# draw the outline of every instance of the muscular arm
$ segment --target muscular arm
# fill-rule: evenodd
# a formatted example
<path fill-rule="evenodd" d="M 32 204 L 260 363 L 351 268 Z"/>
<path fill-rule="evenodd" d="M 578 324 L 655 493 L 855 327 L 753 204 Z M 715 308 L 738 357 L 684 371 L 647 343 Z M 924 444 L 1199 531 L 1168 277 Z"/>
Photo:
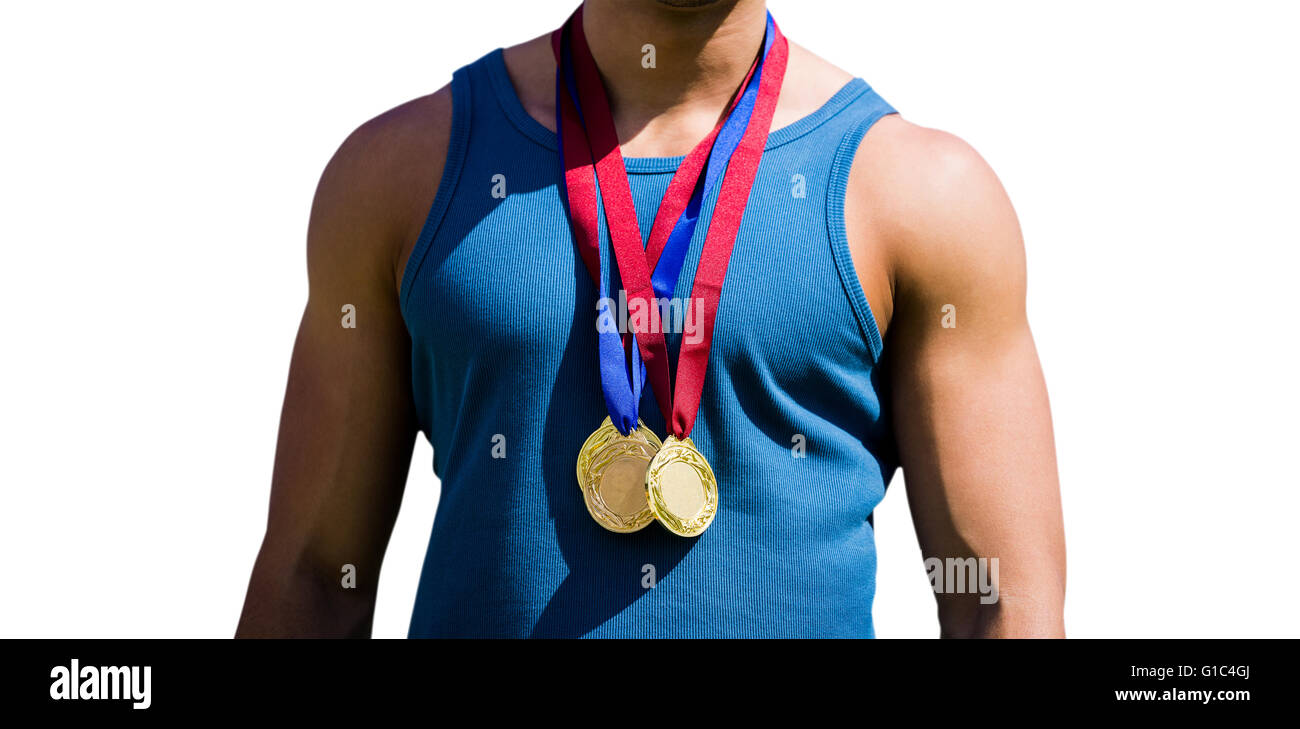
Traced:
<path fill-rule="evenodd" d="M 885 353 L 895 427 L 910 503 L 923 555 L 940 559 L 973 557 L 998 558 L 998 602 L 982 605 L 978 593 L 938 595 L 941 634 L 946 637 L 1063 636 L 1065 550 L 1051 420 L 1045 384 L 1025 312 L 1026 277 L 1023 244 L 1015 212 L 994 173 L 972 149 L 956 138 L 890 117 L 866 136 L 852 174 L 849 191 L 857 197 L 847 219 L 864 288 L 881 306 L 888 329 Z"/>
<path fill-rule="evenodd" d="M 398 286 L 403 265 L 435 189 L 447 143 L 450 107 L 448 90 L 397 108 L 361 127 L 344 142 L 322 175 L 312 208 L 307 245 L 309 297 L 294 346 L 276 451 L 267 530 L 252 573 L 236 636 L 278 636 L 365 637 L 370 633 L 381 562 L 399 508 L 417 427 L 410 390 L 409 339 L 399 310 Z M 343 587 L 343 565 L 355 567 L 355 589 Z M 355 306 L 355 328 L 343 327 L 345 305 Z"/>

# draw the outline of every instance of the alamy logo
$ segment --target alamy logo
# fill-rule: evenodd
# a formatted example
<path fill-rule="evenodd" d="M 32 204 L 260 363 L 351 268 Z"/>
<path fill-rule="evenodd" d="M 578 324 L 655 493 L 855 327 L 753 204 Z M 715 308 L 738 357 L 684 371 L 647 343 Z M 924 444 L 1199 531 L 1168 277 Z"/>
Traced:
<path fill-rule="evenodd" d="M 132 709 L 148 709 L 151 704 L 151 667 L 87 666 L 81 667 L 78 659 L 72 658 L 69 666 L 56 666 L 51 669 L 50 676 L 53 680 L 50 689 L 50 697 L 54 700 L 132 700 Z"/>
<path fill-rule="evenodd" d="M 628 299 L 626 291 L 620 290 L 617 300 L 608 297 L 599 299 L 596 304 L 597 316 L 596 327 L 598 332 L 626 334 L 635 331 L 643 331 L 681 334 L 685 343 L 696 344 L 703 340 L 703 299 L 698 297 L 684 299 L 675 297 L 667 298 Z"/>
<path fill-rule="evenodd" d="M 979 602 L 984 605 L 998 602 L 998 558 L 973 557 L 940 559 L 935 556 L 924 560 L 925 568 L 935 594 L 950 594 L 963 593 L 980 595 Z"/>

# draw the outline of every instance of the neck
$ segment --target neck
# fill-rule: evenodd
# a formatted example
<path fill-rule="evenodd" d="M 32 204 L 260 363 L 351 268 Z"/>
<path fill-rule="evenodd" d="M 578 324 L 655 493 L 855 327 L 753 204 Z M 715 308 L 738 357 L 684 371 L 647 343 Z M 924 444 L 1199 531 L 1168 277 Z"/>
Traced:
<path fill-rule="evenodd" d="M 682 140 L 697 141 L 716 122 L 747 73 L 762 44 L 766 20 L 765 0 L 722 0 L 694 7 L 679 7 L 657 0 L 585 0 L 583 12 L 585 35 L 607 91 L 620 138 L 626 146 L 645 131 L 660 128 L 669 134 L 652 133 L 669 147 L 679 147 Z M 654 64 L 648 67 L 652 51 Z"/>

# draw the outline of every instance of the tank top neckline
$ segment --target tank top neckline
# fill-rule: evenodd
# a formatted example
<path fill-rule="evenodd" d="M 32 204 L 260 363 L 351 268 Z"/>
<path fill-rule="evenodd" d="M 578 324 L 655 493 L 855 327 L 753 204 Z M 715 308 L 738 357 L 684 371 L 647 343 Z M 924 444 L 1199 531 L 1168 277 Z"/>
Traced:
<path fill-rule="evenodd" d="M 528 113 L 514 88 L 505 64 L 502 48 L 497 48 L 484 58 L 486 69 L 496 97 L 508 119 L 525 136 L 551 150 L 558 151 L 556 135 Z M 870 88 L 863 78 L 855 77 L 847 82 L 821 106 L 809 114 L 770 133 L 765 150 L 769 150 L 803 136 L 834 116 Z M 686 156 L 667 157 L 623 157 L 627 173 L 652 174 L 674 172 Z"/>

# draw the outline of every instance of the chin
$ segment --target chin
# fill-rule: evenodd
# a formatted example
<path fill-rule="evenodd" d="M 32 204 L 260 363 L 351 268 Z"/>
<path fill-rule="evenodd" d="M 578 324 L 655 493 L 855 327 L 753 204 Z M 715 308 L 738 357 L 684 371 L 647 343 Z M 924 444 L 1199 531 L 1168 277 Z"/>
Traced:
<path fill-rule="evenodd" d="M 722 0 L 656 0 L 657 4 L 678 8 L 693 8 L 706 6 L 716 4 Z"/>

